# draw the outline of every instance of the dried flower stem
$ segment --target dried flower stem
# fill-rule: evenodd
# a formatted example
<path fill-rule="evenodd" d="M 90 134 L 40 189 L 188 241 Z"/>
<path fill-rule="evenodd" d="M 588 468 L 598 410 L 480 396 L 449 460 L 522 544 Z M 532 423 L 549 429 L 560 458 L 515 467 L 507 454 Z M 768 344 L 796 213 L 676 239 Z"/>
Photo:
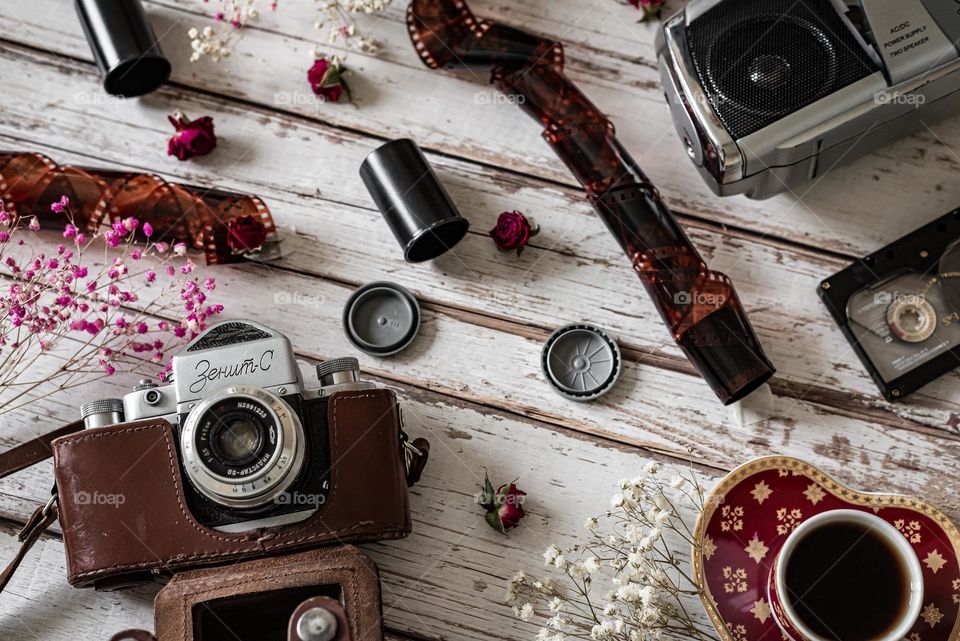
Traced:
<path fill-rule="evenodd" d="M 201 283 L 191 275 L 193 268 L 184 246 L 150 241 L 153 229 L 130 217 L 88 237 L 75 226 L 66 196 L 52 206 L 53 213 L 64 217 L 63 239 L 52 253 L 39 246 L 40 228 L 36 218 L 25 219 L 6 211 L 0 201 L 0 283 L 4 283 L 0 299 L 0 413 L 16 410 L 33 401 L 42 387 L 49 386 L 54 390 L 68 389 L 124 370 L 152 377 L 163 372 L 165 355 L 203 330 L 206 319 L 222 311 L 222 306 L 208 304 L 207 295 L 216 286 L 211 278 Z M 93 263 L 87 258 L 102 246 L 101 261 Z M 43 359 L 61 359 L 58 365 L 45 366 Z M 134 241 L 138 232 L 148 241 L 141 245 Z M 155 295 L 141 300 L 147 290 Z M 167 275 L 158 280 L 158 272 Z"/>
<path fill-rule="evenodd" d="M 560 641 L 568 637 L 590 641 L 658 641 L 664 634 L 699 641 L 713 641 L 717 636 L 712 629 L 695 618 L 683 601 L 700 595 L 700 591 L 684 564 L 674 553 L 669 540 L 675 537 L 686 544 L 695 545 L 693 533 L 680 508 L 700 512 L 705 504 L 702 486 L 693 470 L 676 476 L 668 486 L 658 475 L 659 464 L 650 463 L 643 476 L 620 482 L 621 492 L 613 497 L 609 512 L 587 520 L 588 542 L 562 550 L 551 545 L 544 554 L 546 565 L 563 573 L 567 579 L 559 584 L 518 573 L 509 583 L 507 599 L 520 619 L 526 621 L 539 616 L 544 623 L 537 636 L 538 641 Z M 609 524 L 609 533 L 601 533 L 600 523 Z M 598 592 L 600 583 L 607 587 L 606 592 Z M 600 596 L 606 605 L 598 606 Z"/>

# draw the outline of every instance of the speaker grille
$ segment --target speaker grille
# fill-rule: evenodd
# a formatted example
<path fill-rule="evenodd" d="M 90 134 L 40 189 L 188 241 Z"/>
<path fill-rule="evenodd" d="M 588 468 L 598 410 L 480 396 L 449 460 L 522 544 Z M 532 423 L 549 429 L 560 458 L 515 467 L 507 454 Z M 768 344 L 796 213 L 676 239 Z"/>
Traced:
<path fill-rule="evenodd" d="M 720 3 L 692 22 L 687 28 L 688 46 L 698 74 L 714 109 L 731 135 L 737 139 L 759 130 L 781 118 L 879 70 L 841 19 L 830 0 L 728 0 Z"/>

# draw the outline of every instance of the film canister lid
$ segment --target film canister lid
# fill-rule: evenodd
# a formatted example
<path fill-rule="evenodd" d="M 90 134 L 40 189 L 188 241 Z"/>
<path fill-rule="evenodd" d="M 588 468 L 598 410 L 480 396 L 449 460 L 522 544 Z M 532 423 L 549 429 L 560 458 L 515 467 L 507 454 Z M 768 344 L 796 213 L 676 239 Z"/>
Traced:
<path fill-rule="evenodd" d="M 367 156 L 360 167 L 360 176 L 391 231 L 403 249 L 405 261 L 416 263 L 436 258 L 457 244 L 467 233 L 470 224 L 459 213 L 454 203 L 438 179 L 433 169 L 416 143 L 409 139 L 398 139 L 382 145 Z"/>
<path fill-rule="evenodd" d="M 343 315 L 344 330 L 348 338 L 358 349 L 375 356 L 387 356 L 397 353 L 409 345 L 417 335 L 420 325 L 420 308 L 416 299 L 410 291 L 397 284 L 384 281 L 378 281 L 361 286 L 350 296 L 345 305 Z"/>
<path fill-rule="evenodd" d="M 587 401 L 600 397 L 612 388 L 621 375 L 622 359 L 618 345 L 606 332 L 592 325 L 581 323 L 565 325 L 553 332 L 545 343 L 542 351 L 541 362 L 544 375 L 560 394 L 574 401 Z"/>
<path fill-rule="evenodd" d="M 76 0 L 76 11 L 102 77 L 105 91 L 112 95 L 127 97 L 139 96 L 153 91 L 166 81 L 171 71 L 171 64 L 164 56 L 140 0 Z"/>

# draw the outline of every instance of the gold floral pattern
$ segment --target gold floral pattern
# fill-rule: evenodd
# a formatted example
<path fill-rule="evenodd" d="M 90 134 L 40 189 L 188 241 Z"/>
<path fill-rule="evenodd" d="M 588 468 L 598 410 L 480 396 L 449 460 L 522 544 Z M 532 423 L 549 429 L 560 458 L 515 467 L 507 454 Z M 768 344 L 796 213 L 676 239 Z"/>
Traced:
<path fill-rule="evenodd" d="M 921 618 L 932 627 L 936 626 L 944 616 L 932 601 L 931 603 L 926 606 L 921 613 Z"/>
<path fill-rule="evenodd" d="M 758 564 L 766 555 L 769 549 L 763 542 L 759 540 L 758 536 L 754 534 L 754 537 L 750 540 L 748 544 L 744 549 L 748 556 Z"/>
<path fill-rule="evenodd" d="M 701 544 L 701 552 L 704 558 L 708 560 L 712 559 L 713 556 L 717 549 L 716 545 L 712 538 L 708 535 L 705 535 Z"/>
<path fill-rule="evenodd" d="M 731 623 L 726 623 L 726 627 L 729 631 L 734 641 L 747 641 L 747 631 L 745 626 L 741 624 L 735 625 Z"/>
<path fill-rule="evenodd" d="M 799 524 L 802 518 L 802 513 L 800 509 L 796 508 L 791 509 L 783 508 L 777 509 L 776 516 L 778 521 L 777 530 L 778 534 L 785 535 L 793 531 Z"/>
<path fill-rule="evenodd" d="M 954 553 L 960 553 L 960 531 L 950 518 L 934 506 L 914 497 L 895 494 L 870 493 L 850 489 L 804 461 L 784 456 L 764 456 L 739 466 L 721 480 L 708 495 L 706 508 L 698 520 L 694 533 L 693 576 L 702 591 L 701 597 L 710 621 L 717 630 L 720 641 L 748 641 L 747 636 L 754 637 L 754 630 L 760 628 L 770 633 L 764 636 L 790 641 L 774 625 L 776 603 L 767 603 L 772 615 L 762 623 L 754 614 L 758 599 L 763 600 L 765 580 L 756 581 L 755 573 L 764 571 L 764 561 L 771 562 L 771 552 L 782 542 L 781 535 L 764 542 L 756 536 L 758 543 L 771 546 L 762 560 L 753 567 L 746 563 L 748 588 L 746 593 L 725 595 L 720 605 L 713 595 L 723 593 L 723 580 L 718 580 L 711 592 L 706 570 L 718 571 L 727 563 L 737 569 L 738 548 L 750 554 L 744 543 L 743 530 L 754 531 L 753 510 L 736 519 L 729 508 L 721 519 L 722 508 L 726 505 L 749 507 L 755 499 L 750 493 L 760 479 L 754 475 L 767 473 L 764 479 L 781 504 L 781 517 L 770 523 L 779 510 L 765 510 L 767 527 L 777 527 L 779 532 L 789 532 L 824 503 L 830 505 L 838 500 L 883 515 L 888 509 L 915 512 L 916 517 L 906 514 L 899 528 L 907 540 L 919 535 L 923 549 L 921 558 L 940 541 L 950 541 L 937 549 L 947 560 L 947 579 L 937 579 L 945 590 L 924 609 L 924 617 L 917 620 L 917 632 L 905 638 L 911 641 L 960 641 L 960 621 L 954 608 L 960 605 L 960 571 L 954 569 Z M 710 565 L 702 553 L 708 528 L 716 528 L 711 543 L 715 548 Z M 817 483 L 825 493 L 822 499 L 816 502 L 804 492 L 810 483 Z M 803 514 L 791 524 L 791 510 L 798 506 Z M 953 599 L 954 606 L 942 612 L 938 606 L 949 602 L 947 594 Z M 796 489 L 791 492 L 781 492 L 781 481 Z M 736 520 L 742 521 L 741 528 L 736 534 L 732 528 Z M 740 494 L 731 504 L 726 501 L 734 491 Z M 924 571 L 928 581 L 933 581 L 932 574 Z M 911 519 L 921 519 L 911 529 Z M 731 612 L 722 611 L 721 607 L 733 607 Z M 888 517 L 891 525 L 899 515 Z M 732 520 L 724 529 L 721 522 Z M 730 543 L 740 543 L 731 550 Z M 791 476 L 800 480 L 791 482 Z"/>
<path fill-rule="evenodd" d="M 747 591 L 748 585 L 746 580 L 747 576 L 746 570 L 742 568 L 733 569 L 731 566 L 725 566 L 722 571 L 723 577 L 725 581 L 723 585 L 725 593 L 742 593 Z"/>
<path fill-rule="evenodd" d="M 923 561 L 926 566 L 930 569 L 932 573 L 936 574 L 943 566 L 947 564 L 947 560 L 943 557 L 937 549 L 930 551 Z"/>
<path fill-rule="evenodd" d="M 774 492 L 765 481 L 761 481 L 756 484 L 751 492 L 751 494 L 757 502 L 758 504 L 762 504 Z"/>
<path fill-rule="evenodd" d="M 814 505 L 815 505 L 825 497 L 825 493 L 823 489 L 819 484 L 814 482 L 809 485 L 803 493 L 804 496 Z"/>
<path fill-rule="evenodd" d="M 742 506 L 736 506 L 724 505 L 721 509 L 721 530 L 725 532 L 730 531 L 740 531 L 743 527 L 743 522 L 744 510 Z"/>
<path fill-rule="evenodd" d="M 903 519 L 899 519 L 894 522 L 895 527 L 902 533 L 908 541 L 914 544 L 919 544 L 923 540 L 920 532 L 921 528 L 920 522 L 914 520 L 907 522 Z"/>
<path fill-rule="evenodd" d="M 750 611 L 761 623 L 765 622 L 767 618 L 771 616 L 771 608 L 764 598 L 762 598 L 758 601 L 756 601 Z"/>

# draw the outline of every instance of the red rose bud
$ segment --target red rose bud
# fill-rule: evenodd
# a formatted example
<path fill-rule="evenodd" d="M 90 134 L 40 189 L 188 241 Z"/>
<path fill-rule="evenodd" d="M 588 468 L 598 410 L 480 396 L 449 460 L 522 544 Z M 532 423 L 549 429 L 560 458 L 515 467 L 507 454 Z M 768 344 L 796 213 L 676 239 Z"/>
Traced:
<path fill-rule="evenodd" d="M 499 249 L 505 251 L 515 250 L 519 256 L 532 237 L 539 233 L 539 227 L 533 227 L 528 219 L 520 211 L 504 212 L 499 215 L 496 226 L 488 233 Z"/>
<path fill-rule="evenodd" d="M 167 118 L 175 128 L 177 132 L 168 140 L 168 155 L 176 156 L 181 161 L 187 160 L 195 156 L 200 156 L 208 154 L 216 147 L 217 141 L 214 131 L 214 125 L 211 117 L 205 116 L 191 122 L 182 114 L 178 113 Z"/>
<path fill-rule="evenodd" d="M 260 249 L 267 239 L 267 230 L 263 223 L 253 216 L 239 216 L 229 222 L 227 233 L 227 244 L 234 253 L 246 253 Z"/>
<path fill-rule="evenodd" d="M 523 504 L 525 500 L 526 493 L 518 489 L 514 482 L 500 486 L 495 493 L 488 476 L 485 475 L 485 480 L 483 488 L 480 494 L 480 504 L 486 510 L 485 519 L 488 525 L 504 535 L 507 529 L 515 528 L 525 515 Z"/>
<path fill-rule="evenodd" d="M 308 71 L 307 76 L 308 81 L 314 94 L 322 97 L 324 101 L 338 102 L 341 96 L 345 91 L 349 99 L 349 91 L 342 76 L 344 70 L 338 61 L 319 57 Z"/>

